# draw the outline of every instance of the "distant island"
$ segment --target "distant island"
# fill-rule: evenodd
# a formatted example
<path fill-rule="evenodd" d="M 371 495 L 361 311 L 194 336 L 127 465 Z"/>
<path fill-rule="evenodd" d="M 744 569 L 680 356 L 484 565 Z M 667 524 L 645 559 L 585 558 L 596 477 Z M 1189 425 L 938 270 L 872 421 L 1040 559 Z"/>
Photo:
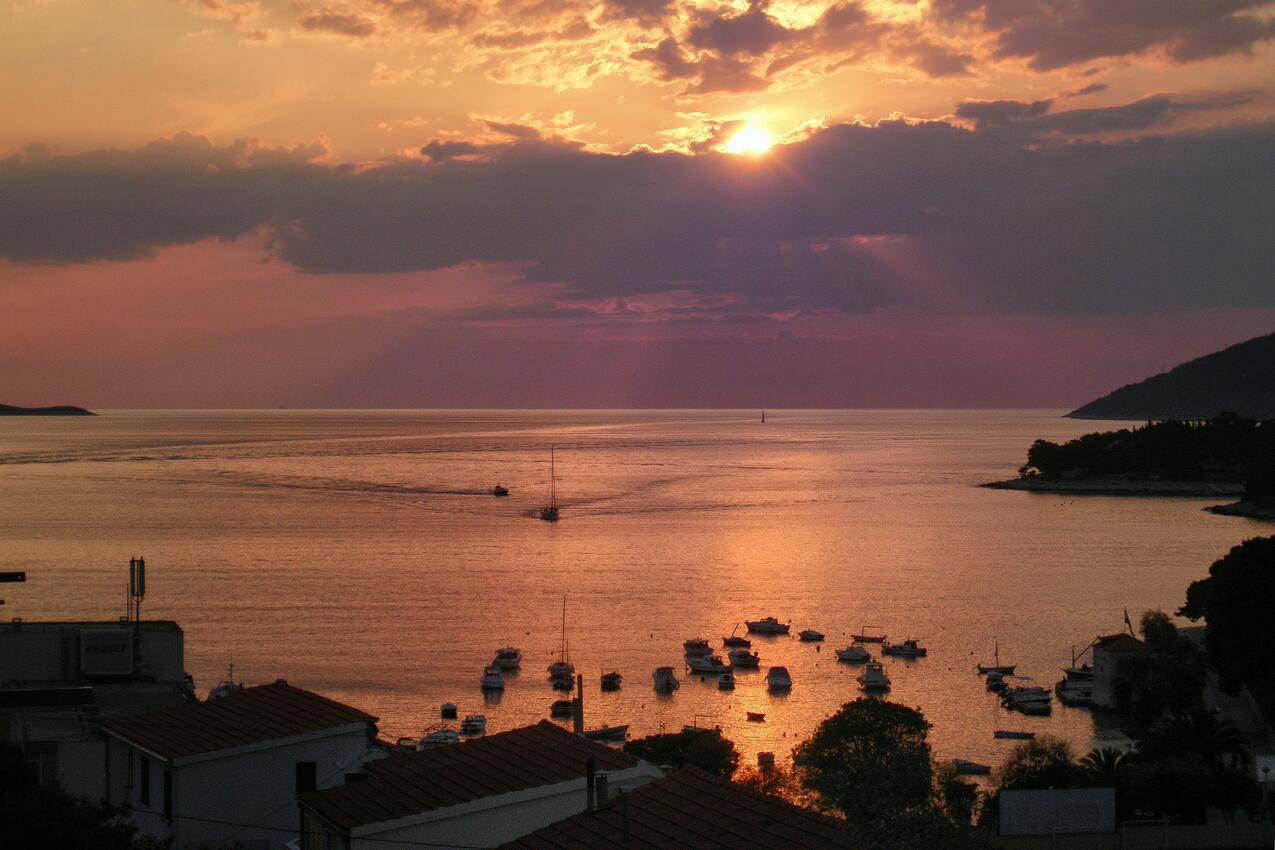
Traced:
<path fill-rule="evenodd" d="M 1028 450 L 1026 463 L 1018 469 L 1019 478 L 983 485 L 991 488 L 1055 492 L 1131 495 L 1238 497 L 1239 502 L 1210 508 L 1213 512 L 1275 520 L 1275 420 L 1259 421 L 1224 412 L 1202 423 L 1168 419 L 1136 428 L 1090 433 L 1062 444 L 1037 439 Z"/>
<path fill-rule="evenodd" d="M 96 414 L 83 408 L 72 406 L 56 406 L 29 408 L 0 404 L 0 416 L 95 416 Z"/>
<path fill-rule="evenodd" d="M 1275 419 L 1275 333 L 1246 341 L 1180 365 L 1170 371 L 1118 389 L 1067 414 L 1068 418 L 1153 421 L 1173 419 L 1189 421 L 1209 420 L 1225 410 L 1254 420 Z"/>

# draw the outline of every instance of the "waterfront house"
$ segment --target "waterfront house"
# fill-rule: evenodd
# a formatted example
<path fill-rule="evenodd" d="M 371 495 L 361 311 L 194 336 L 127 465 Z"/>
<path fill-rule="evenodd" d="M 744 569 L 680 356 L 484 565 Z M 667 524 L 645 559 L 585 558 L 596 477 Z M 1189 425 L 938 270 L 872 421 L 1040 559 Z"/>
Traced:
<path fill-rule="evenodd" d="M 1142 641 L 1127 633 L 1122 633 L 1097 638 L 1093 646 L 1093 685 L 1091 701 L 1094 706 L 1111 709 L 1116 708 L 1115 682 L 1121 660 L 1135 654 L 1149 652 L 1150 648 Z"/>
<path fill-rule="evenodd" d="M 589 768 L 606 773 L 609 788 L 634 788 L 663 776 L 659 769 L 627 753 L 577 736 L 546 720 L 538 724 L 422 751 L 401 752 L 368 764 L 364 780 L 301 796 L 301 850 L 405 850 L 422 847 L 491 848 L 587 809 Z"/>
<path fill-rule="evenodd" d="M 845 823 L 790 804 L 776 797 L 750 791 L 693 767 L 688 767 L 622 795 L 612 785 L 594 810 L 575 814 L 501 846 L 501 850 L 614 850 L 712 850 L 716 848 L 757 848 L 803 848 L 809 850 L 842 850 L 866 846 Z"/>
<path fill-rule="evenodd" d="M 144 835 L 173 839 L 173 849 L 233 846 L 242 850 L 276 850 L 298 836 L 297 794 L 341 784 L 368 759 L 376 741 L 376 717 L 279 680 L 275 684 L 239 689 L 222 698 L 134 715 L 102 724 L 107 737 L 106 767 L 108 802 L 128 804 L 132 818 Z"/>

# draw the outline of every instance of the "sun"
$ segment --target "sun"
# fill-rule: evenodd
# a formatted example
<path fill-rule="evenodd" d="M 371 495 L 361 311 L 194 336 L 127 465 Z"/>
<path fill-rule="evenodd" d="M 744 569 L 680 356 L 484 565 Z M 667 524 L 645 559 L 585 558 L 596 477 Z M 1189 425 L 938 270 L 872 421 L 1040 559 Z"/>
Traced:
<path fill-rule="evenodd" d="M 734 134 L 726 143 L 722 149 L 726 152 L 732 154 L 763 154 L 771 148 L 773 141 L 771 134 L 763 128 L 753 125 L 746 125 Z"/>

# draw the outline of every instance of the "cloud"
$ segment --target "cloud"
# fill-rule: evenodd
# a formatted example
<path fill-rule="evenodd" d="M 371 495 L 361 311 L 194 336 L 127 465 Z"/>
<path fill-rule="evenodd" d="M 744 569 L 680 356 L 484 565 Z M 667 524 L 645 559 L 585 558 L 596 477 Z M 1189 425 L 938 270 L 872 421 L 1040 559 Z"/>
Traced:
<path fill-rule="evenodd" d="M 1268 271 L 1275 263 L 1275 241 L 1268 238 L 1275 202 L 1262 177 L 1275 171 L 1275 124 L 1244 125 L 1112 142 L 1070 142 L 1059 133 L 1159 125 L 1176 111 L 1216 108 L 1226 97 L 1195 101 L 1151 100 L 1105 110 L 1072 110 L 1001 122 L 1002 131 L 971 131 L 940 121 L 833 125 L 758 159 L 643 151 L 613 156 L 522 133 L 504 144 L 483 146 L 481 159 L 455 158 L 441 141 L 428 162 L 403 158 L 365 167 L 322 164 L 320 148 L 273 149 L 245 142 L 221 147 L 186 135 L 133 150 L 61 155 L 35 149 L 0 161 L 0 256 L 12 261 L 67 263 L 145 257 L 163 246 L 263 232 L 280 259 L 309 273 L 387 273 L 450 268 L 464 263 L 511 264 L 528 284 L 553 285 L 560 299 L 622 298 L 691 290 L 703 297 L 717 294 L 760 311 L 859 313 L 906 306 L 1069 312 L 1259 305 L 1275 302 Z"/>
<path fill-rule="evenodd" d="M 461 27 L 471 22 L 477 16 L 479 9 L 478 3 L 471 0 L 369 0 L 372 6 L 417 29 L 428 31 L 437 31 Z"/>
<path fill-rule="evenodd" d="M 958 104 L 955 113 L 957 117 L 982 122 L 993 123 L 1038 116 L 1047 113 L 1053 102 L 1047 99 L 1031 102 L 1008 100 L 980 101 L 966 101 Z"/>
<path fill-rule="evenodd" d="M 298 21 L 305 31 L 341 35 L 355 38 L 367 38 L 376 32 L 375 23 L 369 19 L 359 15 L 333 12 L 326 10 L 304 14 Z"/>
<path fill-rule="evenodd" d="M 1105 91 L 1110 87 L 1106 84 L 1100 83 L 1096 83 L 1066 92 L 1061 96 L 1066 97 L 1078 97 Z"/>
<path fill-rule="evenodd" d="M 1025 59 L 1034 70 L 1047 71 L 1103 58 L 1132 56 L 1154 51 L 1173 62 L 1187 62 L 1249 51 L 1257 44 L 1275 38 L 1275 19 L 1270 16 L 1272 0 L 1123 0 L 1114 3 L 1107 0 L 932 0 L 930 8 L 939 20 L 973 20 L 995 35 L 994 54 L 997 58 Z"/>
<path fill-rule="evenodd" d="M 477 145 L 469 142 L 459 141 L 442 141 L 435 139 L 420 148 L 420 154 L 435 161 L 440 161 L 477 153 L 482 149 Z"/>
<path fill-rule="evenodd" d="M 904 48 L 901 52 L 912 59 L 912 64 L 930 77 L 964 76 L 971 73 L 975 59 L 972 54 L 953 50 L 938 44 L 923 40 L 916 43 L 911 48 Z"/>
<path fill-rule="evenodd" d="M 674 11 L 675 5 L 674 0 L 603 0 L 601 21 L 632 20 L 647 26 L 657 25 Z"/>

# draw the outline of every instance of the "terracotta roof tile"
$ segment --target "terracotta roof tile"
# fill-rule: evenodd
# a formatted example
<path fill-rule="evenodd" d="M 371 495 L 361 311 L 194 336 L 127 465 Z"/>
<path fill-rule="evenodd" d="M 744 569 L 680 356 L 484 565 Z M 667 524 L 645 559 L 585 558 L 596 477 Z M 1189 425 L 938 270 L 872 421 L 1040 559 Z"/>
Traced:
<path fill-rule="evenodd" d="M 243 689 L 224 698 L 140 713 L 102 724 L 104 730 L 168 759 L 184 757 L 361 722 L 374 725 L 377 717 L 303 689 L 277 683 Z"/>
<path fill-rule="evenodd" d="M 592 757 L 598 770 L 618 770 L 636 767 L 640 761 L 632 755 L 577 736 L 546 720 L 535 725 L 418 752 L 397 753 L 367 764 L 368 780 L 302 795 L 301 802 L 335 826 L 342 829 L 393 820 L 486 797 L 585 777 L 587 762 Z"/>
<path fill-rule="evenodd" d="M 862 846 L 854 833 L 839 822 L 766 795 L 751 792 L 695 768 L 687 768 L 636 789 L 628 795 L 630 838 L 624 839 L 622 804 L 616 803 L 596 812 L 578 814 L 501 846 L 503 850 L 695 850 L 797 848 L 813 850 L 856 848 Z"/>

